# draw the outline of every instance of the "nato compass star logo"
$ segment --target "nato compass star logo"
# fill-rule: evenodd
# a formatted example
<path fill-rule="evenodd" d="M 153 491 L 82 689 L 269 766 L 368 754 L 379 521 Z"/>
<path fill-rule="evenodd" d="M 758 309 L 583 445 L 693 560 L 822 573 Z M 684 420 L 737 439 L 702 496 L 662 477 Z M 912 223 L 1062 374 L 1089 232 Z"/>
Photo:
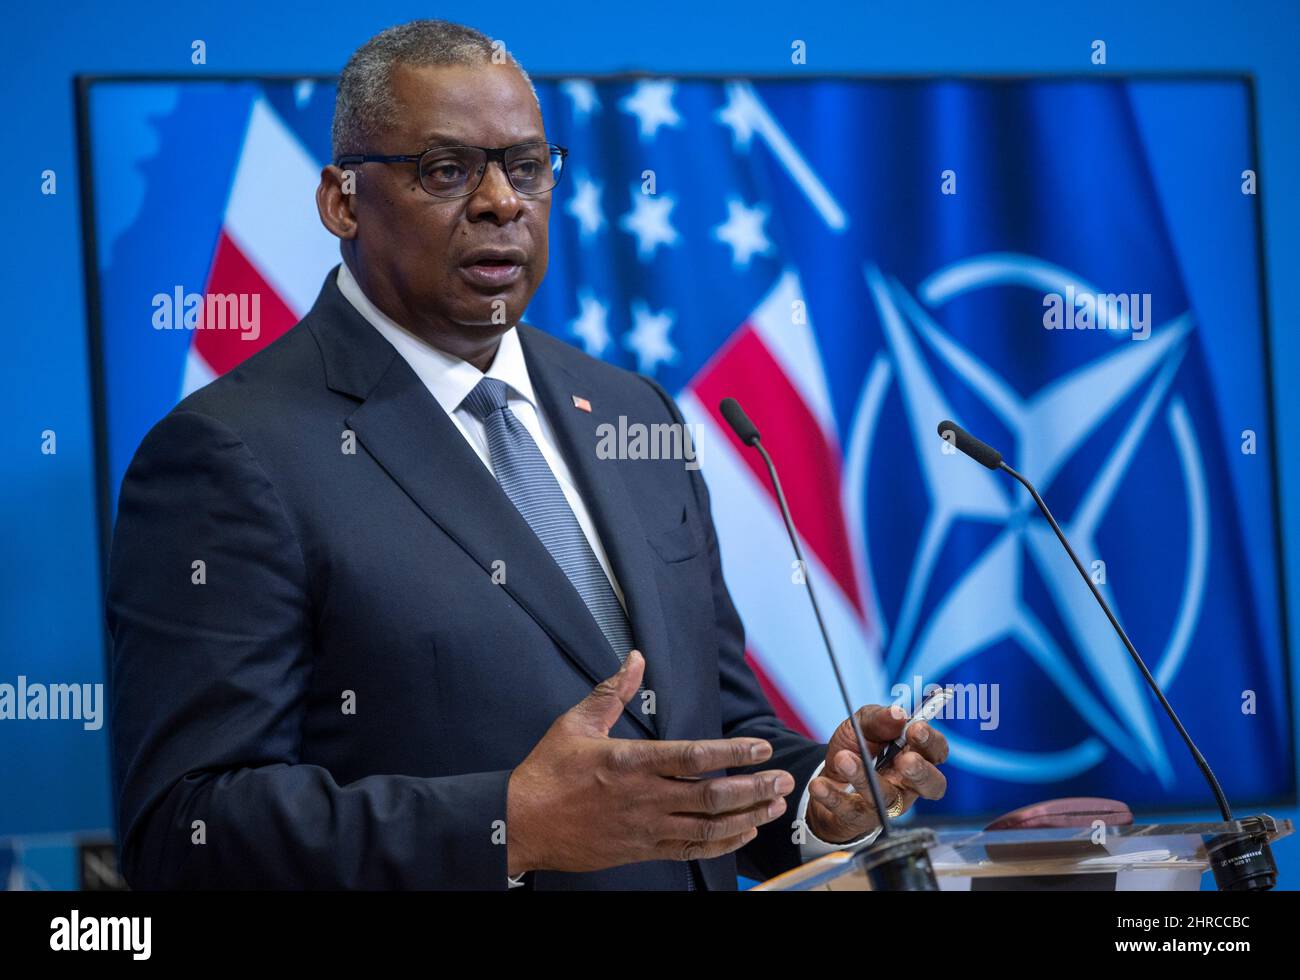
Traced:
<path fill-rule="evenodd" d="M 1171 386 L 1188 347 L 1194 323 L 1187 312 L 1151 330 L 1148 340 L 1106 347 L 1098 356 L 1025 396 L 944 330 L 939 319 L 944 304 L 968 291 L 1019 286 L 1039 293 L 1098 289 L 1062 268 L 1027 255 L 1000 253 L 964 259 L 934 273 L 913 294 L 872 264 L 863 268 L 886 342 L 869 367 L 846 449 L 847 493 L 867 514 L 867 465 L 887 394 L 897 384 L 909 434 L 930 503 L 909 567 L 872 569 L 870 536 L 862 535 L 869 583 L 886 573 L 907 575 L 900 605 L 892 623 L 885 619 L 875 592 L 868 596 L 883 632 L 881 646 L 887 676 L 942 682 L 957 666 L 1010 639 L 1045 675 L 1093 731 L 1077 743 L 1052 752 L 1008 749 L 948 734 L 954 763 L 991 777 L 1020 782 L 1056 782 L 1087 772 L 1113 750 L 1167 786 L 1174 779 L 1143 680 L 1024 488 L 955 454 L 935 434 L 936 421 L 948 418 L 965 425 L 927 365 L 927 355 L 950 370 L 1011 432 L 1014 444 L 1000 446 L 1016 469 L 1050 496 L 1052 480 L 1117 408 L 1136 395 L 1137 407 L 1091 471 L 1091 481 L 1072 513 L 1055 515 L 1086 566 L 1100 554 L 1096 538 L 1133 459 L 1155 427 L 1166 427 L 1174 447 L 1187 507 L 1188 560 L 1174 623 L 1162 649 L 1144 651 L 1162 688 L 1176 676 L 1191 640 L 1205 593 L 1210 529 L 1205 469 L 1186 404 Z M 934 609 L 920 616 L 945 542 L 959 521 L 982 522 L 996 529 L 991 541 L 957 576 Z M 1091 683 L 1084 678 L 1024 597 L 1024 582 L 1033 571 L 1041 579 Z M 1125 598 L 1102 587 L 1122 623 Z"/>

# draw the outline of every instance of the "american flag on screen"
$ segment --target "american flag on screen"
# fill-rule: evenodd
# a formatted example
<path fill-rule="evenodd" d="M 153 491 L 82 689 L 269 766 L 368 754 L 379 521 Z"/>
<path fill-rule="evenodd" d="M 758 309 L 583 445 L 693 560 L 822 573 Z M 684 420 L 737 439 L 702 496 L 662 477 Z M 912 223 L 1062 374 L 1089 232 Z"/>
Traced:
<path fill-rule="evenodd" d="M 700 423 L 702 452 L 732 596 L 747 626 L 749 661 L 782 720 L 801 732 L 825 736 L 843 717 L 833 676 L 817 643 L 807 597 L 799 587 L 782 520 L 760 459 L 736 440 L 717 410 L 722 397 L 734 396 L 753 413 L 782 471 L 783 481 L 830 627 L 862 699 L 882 694 L 874 634 L 863 591 L 865 572 L 840 507 L 842 457 L 820 356 L 797 270 L 780 254 L 772 206 L 746 169 L 750 155 L 761 147 L 779 154 L 793 176 L 781 194 L 830 228 L 843 227 L 848 218 L 749 85 L 728 86 L 723 106 L 706 106 L 718 86 L 700 82 L 684 94 L 675 82 L 657 79 L 604 87 L 574 79 L 545 94 L 549 137 L 571 147 L 571 163 L 553 201 L 550 273 L 525 319 L 600 357 L 656 377 L 673 390 L 688 422 Z M 337 242 L 321 229 L 312 194 L 321 165 L 294 130 L 291 106 L 254 101 L 204 293 L 260 295 L 261 334 L 255 343 L 231 330 L 195 330 L 186 365 L 183 393 L 199 388 L 288 330 L 311 308 L 326 270 L 338 261 Z M 670 132 L 689 146 L 692 131 L 719 146 L 721 169 L 715 173 L 695 171 L 667 145 Z M 611 135 L 629 140 L 613 154 L 597 149 Z"/>

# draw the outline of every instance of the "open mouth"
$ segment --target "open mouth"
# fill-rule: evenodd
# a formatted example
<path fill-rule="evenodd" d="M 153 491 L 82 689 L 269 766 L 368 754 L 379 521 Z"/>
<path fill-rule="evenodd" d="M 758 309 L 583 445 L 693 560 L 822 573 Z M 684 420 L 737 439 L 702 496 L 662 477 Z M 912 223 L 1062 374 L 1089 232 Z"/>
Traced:
<path fill-rule="evenodd" d="M 461 272 L 472 282 L 483 285 L 492 286 L 498 286 L 512 283 L 522 274 L 522 266 L 505 260 L 483 260 L 469 265 L 460 266 Z"/>
<path fill-rule="evenodd" d="M 473 284 L 485 287 L 495 288 L 514 283 L 522 274 L 524 255 L 521 251 L 511 249 L 487 252 L 480 254 L 471 254 L 466 262 L 460 266 L 461 273 Z"/>

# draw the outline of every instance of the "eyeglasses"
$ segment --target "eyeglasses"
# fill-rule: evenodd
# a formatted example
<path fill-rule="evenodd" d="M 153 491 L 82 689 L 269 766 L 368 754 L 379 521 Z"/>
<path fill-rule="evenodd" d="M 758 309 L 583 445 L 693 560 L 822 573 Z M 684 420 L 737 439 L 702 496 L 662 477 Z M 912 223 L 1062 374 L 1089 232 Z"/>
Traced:
<path fill-rule="evenodd" d="M 499 162 L 511 186 L 522 195 L 538 195 L 553 189 L 559 181 L 568 149 L 553 143 L 533 141 L 502 148 L 490 148 L 465 145 L 447 145 L 432 147 L 416 155 L 352 155 L 340 157 L 335 163 L 339 168 L 361 163 L 416 163 L 419 180 L 426 193 L 439 198 L 452 199 L 469 196 L 477 192 L 490 161 Z"/>

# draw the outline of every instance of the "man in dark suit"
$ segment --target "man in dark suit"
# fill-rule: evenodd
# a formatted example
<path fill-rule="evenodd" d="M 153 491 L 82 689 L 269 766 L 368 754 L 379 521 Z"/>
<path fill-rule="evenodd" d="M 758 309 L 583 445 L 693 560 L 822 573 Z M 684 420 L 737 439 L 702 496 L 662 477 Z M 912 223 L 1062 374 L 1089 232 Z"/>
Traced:
<path fill-rule="evenodd" d="M 601 459 L 598 429 L 603 423 L 685 424 L 671 398 L 653 381 L 602 363 L 518 321 L 546 270 L 550 197 L 564 154 L 547 143 L 532 83 L 515 63 L 497 63 L 490 40 L 461 26 L 425 20 L 385 31 L 354 54 L 341 79 L 334 128 L 336 164 L 325 168 L 316 196 L 322 221 L 340 240 L 342 257 L 308 316 L 279 341 L 177 406 L 145 438 L 123 481 L 108 582 L 115 775 L 123 869 L 133 887 L 581 888 L 734 889 L 737 868 L 763 878 L 790 868 L 810 853 L 863 839 L 877 827 L 848 720 L 825 746 L 782 726 L 744 661 L 743 629 L 724 584 L 705 482 L 681 460 Z M 944 737 L 922 723 L 882 784 L 895 812 L 943 793 Z M 858 714 L 868 738 L 883 743 L 902 732 L 900 712 L 870 705 Z"/>

